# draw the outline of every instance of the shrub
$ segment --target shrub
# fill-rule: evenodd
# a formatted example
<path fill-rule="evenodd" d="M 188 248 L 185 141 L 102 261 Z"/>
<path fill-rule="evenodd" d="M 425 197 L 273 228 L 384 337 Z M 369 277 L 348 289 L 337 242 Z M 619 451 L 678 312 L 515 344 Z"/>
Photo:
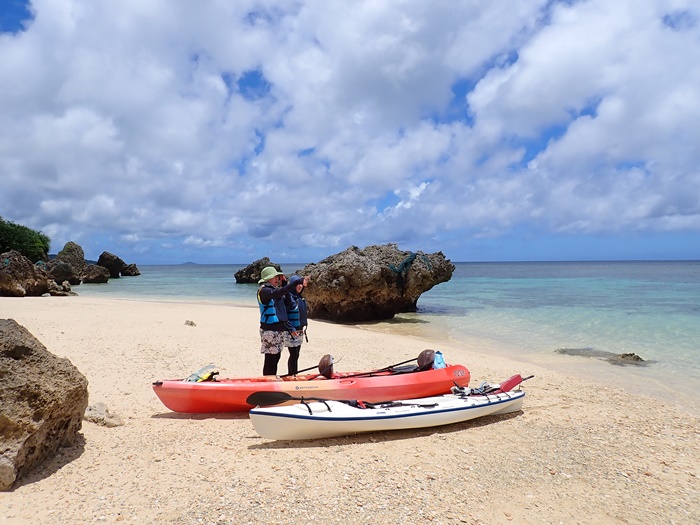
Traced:
<path fill-rule="evenodd" d="M 0 253 L 12 250 L 16 250 L 34 263 L 41 260 L 47 260 L 48 254 L 50 247 L 50 238 L 41 232 L 33 230 L 25 226 L 8 221 L 4 221 L 0 216 Z"/>

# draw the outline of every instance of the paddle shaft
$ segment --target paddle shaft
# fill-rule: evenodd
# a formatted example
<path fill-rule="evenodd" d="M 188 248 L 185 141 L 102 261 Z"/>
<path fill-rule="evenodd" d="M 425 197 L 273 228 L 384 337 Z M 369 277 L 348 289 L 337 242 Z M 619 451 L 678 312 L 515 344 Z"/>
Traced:
<path fill-rule="evenodd" d="M 351 377 L 359 377 L 389 371 L 398 366 L 412 362 L 417 360 L 417 358 L 413 358 L 381 369 L 373 370 L 375 371 L 364 372 L 343 376 L 344 378 Z"/>
<path fill-rule="evenodd" d="M 299 401 L 329 401 L 329 399 L 313 397 L 296 397 L 284 392 L 271 392 L 259 391 L 251 394 L 246 400 L 247 403 L 254 406 L 257 405 L 275 405 L 294 400 Z"/>
<path fill-rule="evenodd" d="M 389 371 L 390 370 L 398 366 L 417 360 L 417 358 L 413 358 L 387 367 L 367 372 L 363 372 L 346 376 L 347 377 L 356 377 Z M 319 364 L 311 367 L 297 371 L 297 374 L 303 372 L 309 371 L 315 369 L 319 368 Z M 279 376 L 283 378 L 292 375 L 297 375 L 295 374 L 286 374 Z"/>
<path fill-rule="evenodd" d="M 252 405 L 275 405 L 294 400 L 303 402 L 310 401 L 316 401 L 325 403 L 331 401 L 348 404 L 359 403 L 355 400 L 343 400 L 313 397 L 296 397 L 284 392 L 261 392 L 252 393 L 245 402 Z M 361 404 L 370 407 L 376 407 L 385 405 L 393 407 L 408 406 L 417 406 L 427 408 L 431 408 L 437 406 L 437 404 L 422 404 L 400 401 L 383 401 L 381 402 L 361 402 Z"/>
<path fill-rule="evenodd" d="M 296 375 L 300 373 L 312 370 L 318 368 L 318 365 L 316 365 L 311 367 L 300 370 L 293 374 L 285 374 L 278 377 L 282 377 L 282 378 L 291 376 Z"/>

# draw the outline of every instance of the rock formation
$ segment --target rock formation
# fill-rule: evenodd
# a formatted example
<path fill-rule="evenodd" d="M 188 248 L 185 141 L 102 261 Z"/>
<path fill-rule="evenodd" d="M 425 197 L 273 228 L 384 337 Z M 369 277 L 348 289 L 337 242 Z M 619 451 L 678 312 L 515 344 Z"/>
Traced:
<path fill-rule="evenodd" d="M 0 296 L 20 297 L 27 296 L 40 296 L 49 292 L 52 279 L 50 275 L 39 265 L 32 264 L 30 260 L 17 251 L 11 250 L 11 251 L 0 254 Z"/>
<path fill-rule="evenodd" d="M 248 283 L 258 283 L 262 269 L 268 266 L 272 266 L 281 272 L 282 270 L 280 264 L 272 263 L 268 257 L 264 257 L 256 261 L 235 273 L 234 276 L 237 284 Z"/>
<path fill-rule="evenodd" d="M 53 277 L 56 283 L 60 284 L 67 280 L 72 285 L 79 285 L 82 281 L 83 270 L 86 265 L 83 248 L 73 241 L 68 241 L 63 248 L 54 259 L 46 263 L 46 269 Z"/>
<path fill-rule="evenodd" d="M 133 264 L 127 264 L 121 271 L 121 275 L 124 276 L 139 276 L 140 272 L 136 265 L 132 263 Z"/>
<path fill-rule="evenodd" d="M 39 296 L 47 293 L 55 296 L 78 295 L 71 291 L 71 285 L 78 285 L 82 283 L 106 283 L 110 277 L 122 275 L 135 276 L 141 274 L 135 264 L 127 265 L 118 257 L 104 251 L 100 258 L 102 265 L 89 264 L 85 259 L 82 247 L 70 240 L 52 261 L 46 262 L 40 261 L 35 265 L 28 259 L 15 250 L 0 255 L 0 296 Z"/>
<path fill-rule="evenodd" d="M 96 284 L 107 283 L 110 276 L 109 270 L 107 268 L 93 264 L 86 264 L 83 269 L 82 276 L 82 282 L 86 284 Z"/>
<path fill-rule="evenodd" d="M 441 252 L 431 253 L 400 251 L 396 244 L 370 246 L 362 250 L 355 246 L 316 263 L 306 265 L 298 274 L 310 277 L 310 284 L 305 292 L 310 318 L 321 319 L 344 323 L 362 322 L 389 319 L 398 313 L 416 311 L 420 295 L 440 283 L 449 281 L 455 267 Z"/>
<path fill-rule="evenodd" d="M 78 294 L 72 291 L 69 281 L 64 281 L 60 284 L 57 284 L 52 278 L 49 282 L 49 289 L 48 293 L 52 296 L 77 296 Z"/>
<path fill-rule="evenodd" d="M 0 398 L 2 402 L 2 411 L 0 415 L 0 490 L 9 490 L 18 479 L 45 460 L 56 455 L 60 447 L 74 444 L 78 432 L 81 428 L 83 415 L 88 405 L 87 379 L 65 358 L 58 358 L 47 350 L 27 329 L 10 319 L 0 319 Z"/>
<path fill-rule="evenodd" d="M 110 278 L 118 278 L 121 276 L 137 276 L 141 274 L 135 264 L 128 265 L 119 257 L 111 253 L 105 251 L 100 256 L 97 262 L 97 265 L 107 268 L 109 272 Z"/>
<path fill-rule="evenodd" d="M 46 266 L 48 271 L 56 284 L 66 281 L 70 284 L 74 285 L 78 285 L 82 282 L 81 277 L 81 269 L 77 269 L 69 263 L 56 260 L 48 262 Z"/>
<path fill-rule="evenodd" d="M 69 241 L 53 260 L 49 261 L 46 265 L 47 270 L 53 278 L 56 284 L 62 284 L 65 280 L 71 285 L 78 285 L 82 283 L 107 283 L 110 275 L 106 268 L 92 264 L 88 264 L 85 259 L 82 247 L 73 241 Z"/>
<path fill-rule="evenodd" d="M 557 353 L 567 355 L 589 357 L 600 359 L 614 365 L 623 366 L 629 365 L 640 366 L 647 366 L 655 362 L 645 360 L 635 353 L 628 353 L 616 354 L 612 352 L 601 350 L 597 350 L 590 347 L 583 348 L 559 348 L 554 351 Z"/>

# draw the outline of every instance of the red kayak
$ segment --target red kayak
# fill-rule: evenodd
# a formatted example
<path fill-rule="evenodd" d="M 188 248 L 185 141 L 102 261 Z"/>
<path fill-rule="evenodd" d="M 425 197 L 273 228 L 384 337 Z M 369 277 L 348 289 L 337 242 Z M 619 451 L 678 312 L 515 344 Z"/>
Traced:
<path fill-rule="evenodd" d="M 447 365 L 442 368 L 432 369 L 432 360 L 426 364 L 419 359 L 419 366 L 392 366 L 373 371 L 337 373 L 319 364 L 319 370 L 326 374 L 311 374 L 292 376 L 266 376 L 247 378 L 218 378 L 209 373 L 204 381 L 194 375 L 187 379 L 157 381 L 153 383 L 154 391 L 164 405 L 172 411 L 190 413 L 245 412 L 254 407 L 245 401 L 252 394 L 258 392 L 285 392 L 296 397 L 312 397 L 336 400 L 358 399 L 372 403 L 398 399 L 412 399 L 447 394 L 453 386 L 467 386 L 470 380 L 470 372 L 462 365 Z"/>

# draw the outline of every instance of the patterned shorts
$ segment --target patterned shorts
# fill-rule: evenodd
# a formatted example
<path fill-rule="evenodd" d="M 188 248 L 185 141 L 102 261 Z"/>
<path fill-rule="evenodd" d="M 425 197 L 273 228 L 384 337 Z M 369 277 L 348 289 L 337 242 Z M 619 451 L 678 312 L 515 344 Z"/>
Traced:
<path fill-rule="evenodd" d="M 303 339 L 303 335 L 294 336 L 288 332 L 284 332 L 284 347 L 297 347 L 302 345 Z M 300 334 L 302 332 L 297 332 Z"/>
<path fill-rule="evenodd" d="M 283 350 L 284 346 L 286 332 L 269 331 L 260 329 L 261 343 L 261 354 L 278 354 Z"/>

